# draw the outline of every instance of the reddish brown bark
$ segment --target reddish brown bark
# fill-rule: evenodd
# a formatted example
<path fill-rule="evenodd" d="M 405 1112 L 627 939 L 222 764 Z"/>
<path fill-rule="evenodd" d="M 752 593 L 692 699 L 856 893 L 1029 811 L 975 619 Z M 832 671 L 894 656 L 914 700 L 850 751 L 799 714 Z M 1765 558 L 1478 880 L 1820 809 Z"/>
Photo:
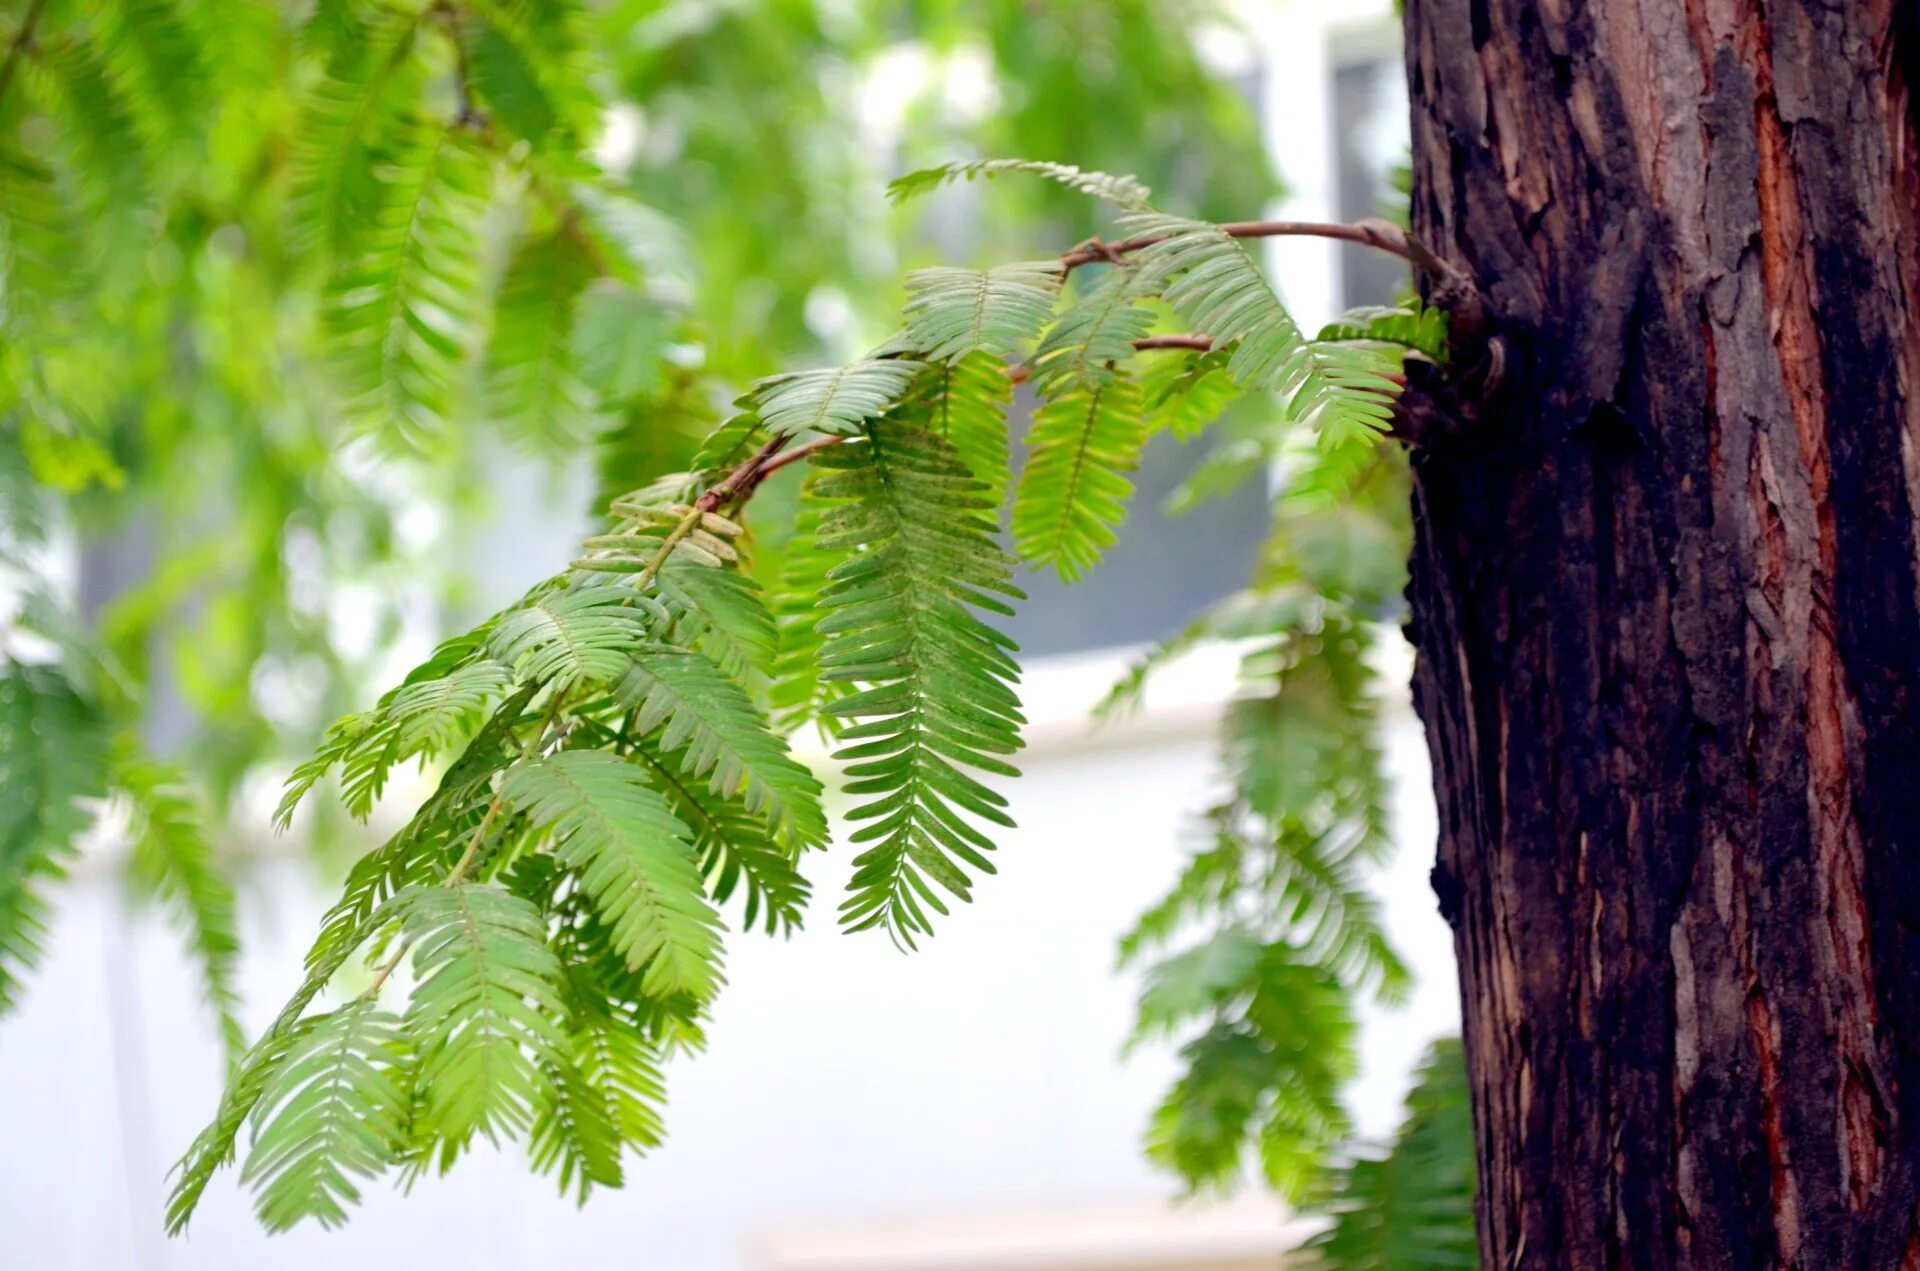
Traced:
<path fill-rule="evenodd" d="M 1436 886 L 1456 933 L 1480 1158 L 1482 1260 L 1488 1268 L 1892 1268 L 1920 1262 L 1920 608 L 1920 159 L 1914 96 L 1920 0 L 1406 0 L 1408 59 L 1414 110 L 1414 230 L 1482 289 L 1512 357 L 1472 441 L 1418 456 L 1412 599 L 1417 701 L 1429 732 L 1441 820 Z"/>

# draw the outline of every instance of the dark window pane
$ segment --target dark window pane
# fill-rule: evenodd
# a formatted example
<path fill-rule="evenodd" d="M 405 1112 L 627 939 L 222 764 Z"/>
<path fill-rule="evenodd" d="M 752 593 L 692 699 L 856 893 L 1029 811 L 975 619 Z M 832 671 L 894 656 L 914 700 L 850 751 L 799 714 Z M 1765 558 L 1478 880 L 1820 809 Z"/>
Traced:
<path fill-rule="evenodd" d="M 1408 108 L 1403 69 L 1397 56 L 1382 56 L 1340 63 L 1333 76 L 1333 123 L 1336 154 L 1337 216 L 1344 222 L 1380 216 L 1400 200 L 1392 184 L 1394 170 L 1405 161 L 1407 150 Z M 1408 286 L 1405 268 L 1397 259 L 1383 252 L 1345 243 L 1339 245 L 1341 299 L 1344 307 L 1390 303 Z"/>
<path fill-rule="evenodd" d="M 1135 477 L 1135 494 L 1117 543 L 1091 573 L 1074 584 L 1063 584 L 1051 570 L 1025 573 L 1019 582 L 1030 598 L 1006 626 L 1026 658 L 1145 643 L 1173 634 L 1203 608 L 1246 584 L 1267 521 L 1263 483 L 1251 482 L 1233 495 L 1174 520 L 1163 516 L 1160 507 L 1205 453 L 1206 440 L 1183 445 L 1165 433 L 1151 442 Z M 1023 434 L 1033 400 L 1024 393 L 1010 424 Z M 1016 473 L 1024 458 L 1024 446 L 1015 445 Z"/>

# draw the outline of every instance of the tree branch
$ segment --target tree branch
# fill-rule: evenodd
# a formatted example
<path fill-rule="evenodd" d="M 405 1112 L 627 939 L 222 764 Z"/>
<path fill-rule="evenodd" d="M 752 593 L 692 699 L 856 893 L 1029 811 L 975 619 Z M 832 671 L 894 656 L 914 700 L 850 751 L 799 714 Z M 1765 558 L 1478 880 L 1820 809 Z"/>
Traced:
<path fill-rule="evenodd" d="M 849 439 L 841 436 L 825 436 L 816 438 L 772 458 L 761 466 L 754 479 L 755 485 L 786 466 L 803 461 L 819 451 Z"/>
<path fill-rule="evenodd" d="M 1193 334 L 1173 334 L 1135 339 L 1131 343 L 1136 350 L 1191 350 L 1203 352 L 1211 350 L 1214 342 L 1212 336 Z"/>
<path fill-rule="evenodd" d="M 1284 220 L 1229 222 L 1219 227 L 1232 238 L 1250 238 L 1298 236 L 1329 238 L 1377 248 L 1424 267 L 1435 258 L 1423 246 L 1416 249 L 1409 234 L 1387 221 L 1374 219 L 1353 223 L 1336 223 Z M 1067 272 L 1082 265 L 1099 262 L 1118 263 L 1129 254 L 1165 240 L 1165 235 L 1145 235 L 1114 244 L 1105 244 L 1096 239 L 1061 256 L 1059 260 Z"/>
<path fill-rule="evenodd" d="M 700 513 L 715 511 L 724 503 L 736 497 L 748 497 L 768 474 L 792 459 L 790 455 L 783 460 L 775 458 L 791 439 L 791 433 L 781 432 L 774 435 L 760 448 L 723 481 L 704 492 L 695 503 L 695 519 Z M 809 453 L 818 446 L 810 443 L 795 453 Z"/>
<path fill-rule="evenodd" d="M 1375 248 L 1399 257 L 1438 280 L 1444 294 L 1480 313 L 1480 297 L 1465 274 L 1433 253 L 1418 237 L 1386 220 L 1371 219 L 1350 223 L 1279 220 L 1230 222 L 1219 227 L 1232 238 L 1254 238 L 1299 236 L 1327 238 Z M 841 436 L 822 436 L 779 454 L 792 438 L 780 433 L 731 475 L 701 496 L 700 507 L 708 511 L 735 497 L 749 497 L 765 478 L 826 448 L 852 440 Z M 1125 266 L 1127 255 L 1165 240 L 1163 235 L 1145 235 L 1110 245 L 1096 237 L 1057 257 L 1066 275 L 1079 266 L 1098 262 Z M 1130 341 L 1135 350 L 1211 350 L 1214 338 L 1201 333 L 1144 337 Z M 1023 365 L 1008 369 L 1009 379 L 1016 385 L 1027 381 L 1032 367 Z"/>

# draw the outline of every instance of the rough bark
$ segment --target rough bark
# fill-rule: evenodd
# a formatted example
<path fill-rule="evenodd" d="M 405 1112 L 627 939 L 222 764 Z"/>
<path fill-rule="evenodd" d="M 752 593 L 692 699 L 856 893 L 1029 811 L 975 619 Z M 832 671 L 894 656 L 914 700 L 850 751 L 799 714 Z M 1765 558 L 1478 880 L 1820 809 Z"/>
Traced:
<path fill-rule="evenodd" d="M 1477 281 L 1513 354 L 1471 438 L 1418 456 L 1412 600 L 1416 699 L 1431 741 L 1441 822 L 1436 888 L 1456 933 L 1478 1140 L 1483 1264 L 1490 1268 L 1920 1268 L 1920 539 L 1920 153 L 1915 0 L 1406 0 L 1416 232 Z"/>

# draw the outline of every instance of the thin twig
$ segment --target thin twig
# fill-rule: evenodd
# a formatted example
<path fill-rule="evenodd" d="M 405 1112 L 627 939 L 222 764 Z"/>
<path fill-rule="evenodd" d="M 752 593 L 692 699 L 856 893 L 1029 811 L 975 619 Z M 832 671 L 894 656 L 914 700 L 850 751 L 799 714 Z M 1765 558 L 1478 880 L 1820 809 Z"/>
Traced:
<path fill-rule="evenodd" d="M 377 972 L 374 979 L 358 996 L 359 1000 L 369 999 L 377 995 L 380 989 L 397 968 L 411 948 L 414 941 L 410 939 L 402 941 L 392 956 Z"/>
<path fill-rule="evenodd" d="M 773 458 L 762 466 L 757 474 L 756 483 L 765 479 L 786 466 L 803 461 L 815 453 L 850 439 L 839 436 L 823 436 L 809 441 Z"/>
<path fill-rule="evenodd" d="M 1471 292 L 1471 284 L 1459 270 L 1439 258 L 1415 236 L 1386 220 L 1372 219 L 1351 223 L 1274 220 L 1231 222 L 1218 226 L 1232 238 L 1302 236 L 1327 238 L 1371 247 L 1398 256 L 1455 288 Z M 767 448 L 701 497 L 704 505 L 711 498 L 710 510 L 735 495 L 749 495 L 767 477 L 820 451 L 853 439 L 840 436 L 819 437 L 779 454 L 791 438 L 783 434 L 770 441 Z M 1164 235 L 1148 235 L 1110 244 L 1094 237 L 1057 257 L 1065 274 L 1080 266 L 1098 262 L 1124 266 L 1127 255 L 1166 240 Z M 1215 344 L 1211 335 L 1178 334 L 1139 338 L 1130 342 L 1136 350 L 1211 350 Z M 1032 375 L 1032 366 L 1024 364 L 1008 369 L 1009 380 L 1018 386 Z"/>
<path fill-rule="evenodd" d="M 450 871 L 444 885 L 450 888 L 459 884 L 470 868 L 493 823 L 504 808 L 504 779 L 500 790 L 495 793 L 461 856 Z M 526 762 L 541 750 L 566 697 L 565 690 L 556 690 L 552 695 L 532 742 L 515 760 L 515 767 Z"/>
<path fill-rule="evenodd" d="M 1159 350 L 1191 350 L 1204 352 L 1212 349 L 1214 342 L 1212 336 L 1197 334 L 1173 334 L 1135 339 L 1131 343 L 1133 348 L 1140 351 Z"/>
<path fill-rule="evenodd" d="M 0 63 L 0 101 L 4 100 L 27 48 L 32 45 L 37 27 L 47 7 L 48 0 L 33 0 L 8 46 L 4 61 Z"/>
<path fill-rule="evenodd" d="M 725 479 L 702 494 L 694 505 L 695 519 L 699 513 L 712 512 L 735 497 L 750 495 L 764 477 L 777 466 L 775 458 L 791 439 L 791 433 L 781 432 L 775 434 L 757 451 L 738 467 Z"/>
<path fill-rule="evenodd" d="M 1227 222 L 1218 227 L 1232 238 L 1253 238 L 1299 236 L 1331 238 L 1376 248 L 1414 262 L 1416 257 L 1405 232 L 1385 221 L 1371 220 L 1354 223 L 1336 223 L 1284 220 Z M 1166 240 L 1166 235 L 1145 235 L 1113 244 L 1105 244 L 1096 239 L 1058 257 L 1066 272 L 1089 263 L 1111 263 L 1132 253 Z"/>
<path fill-rule="evenodd" d="M 803 461 L 822 450 L 853 439 L 836 435 L 816 438 L 788 450 L 760 466 L 753 476 L 754 486 L 787 466 Z M 1131 340 L 1132 347 L 1141 351 L 1164 350 L 1188 350 L 1204 352 L 1212 349 L 1214 342 L 1212 336 L 1196 334 L 1172 334 Z M 1025 383 L 1032 373 L 1031 365 L 1023 364 L 1007 369 L 1008 380 L 1015 385 Z"/>

